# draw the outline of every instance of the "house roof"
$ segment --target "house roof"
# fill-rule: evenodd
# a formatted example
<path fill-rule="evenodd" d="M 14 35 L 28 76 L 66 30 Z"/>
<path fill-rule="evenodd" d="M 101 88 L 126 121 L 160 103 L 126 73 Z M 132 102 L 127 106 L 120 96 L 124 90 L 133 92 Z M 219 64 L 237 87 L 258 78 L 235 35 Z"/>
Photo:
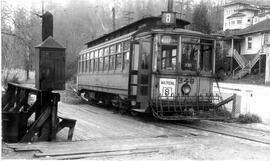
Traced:
<path fill-rule="evenodd" d="M 55 40 L 54 40 L 52 36 L 49 36 L 49 37 L 45 39 L 42 43 L 36 46 L 36 48 L 48 48 L 61 49 L 65 49 L 62 45 Z"/>
<path fill-rule="evenodd" d="M 228 17 L 226 18 L 229 19 L 235 17 L 244 17 L 245 15 L 245 14 L 238 12 L 239 13 L 235 13 Z"/>
<path fill-rule="evenodd" d="M 268 31 L 270 31 L 270 19 L 266 19 L 266 20 L 260 22 L 256 24 L 250 26 L 241 30 L 240 29 L 238 33 L 235 34 L 238 35 L 244 35 L 254 33 Z"/>
<path fill-rule="evenodd" d="M 238 11 L 241 11 L 250 10 L 253 11 L 259 11 L 260 9 L 253 7 L 244 7 L 246 8 L 238 9 Z"/>
<path fill-rule="evenodd" d="M 222 6 L 225 7 L 231 6 L 236 4 L 249 5 L 250 5 L 250 4 L 244 1 L 233 1 L 235 2 L 230 2 L 225 4 L 225 5 Z"/>

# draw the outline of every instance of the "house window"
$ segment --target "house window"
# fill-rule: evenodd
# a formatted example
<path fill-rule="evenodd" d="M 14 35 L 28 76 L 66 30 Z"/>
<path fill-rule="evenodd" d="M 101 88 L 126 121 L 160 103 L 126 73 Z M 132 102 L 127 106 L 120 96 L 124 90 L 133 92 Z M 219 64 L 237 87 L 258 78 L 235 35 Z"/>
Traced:
<path fill-rule="evenodd" d="M 231 24 L 234 25 L 235 23 L 235 21 L 231 21 Z"/>
<path fill-rule="evenodd" d="M 248 37 L 248 49 L 251 49 L 252 47 L 252 37 Z"/>
<path fill-rule="evenodd" d="M 242 24 L 242 20 L 237 20 L 237 24 Z"/>
<path fill-rule="evenodd" d="M 264 43 L 265 45 L 269 45 L 270 43 L 270 34 L 264 34 Z"/>

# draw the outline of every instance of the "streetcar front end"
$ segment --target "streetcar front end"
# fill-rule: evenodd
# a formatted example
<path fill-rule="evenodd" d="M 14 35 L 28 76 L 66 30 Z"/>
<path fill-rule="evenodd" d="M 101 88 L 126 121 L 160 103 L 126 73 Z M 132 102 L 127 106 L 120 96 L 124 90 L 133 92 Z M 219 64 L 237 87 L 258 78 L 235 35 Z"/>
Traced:
<path fill-rule="evenodd" d="M 221 100 L 220 96 L 213 94 L 213 83 L 215 80 L 215 39 L 195 32 L 179 29 L 177 33 L 176 29 L 172 33 L 158 31 L 153 40 L 152 75 L 151 101 L 150 104 L 151 110 L 154 116 L 160 119 L 166 120 L 209 119 L 217 119 L 220 115 L 222 110 L 215 105 Z"/>

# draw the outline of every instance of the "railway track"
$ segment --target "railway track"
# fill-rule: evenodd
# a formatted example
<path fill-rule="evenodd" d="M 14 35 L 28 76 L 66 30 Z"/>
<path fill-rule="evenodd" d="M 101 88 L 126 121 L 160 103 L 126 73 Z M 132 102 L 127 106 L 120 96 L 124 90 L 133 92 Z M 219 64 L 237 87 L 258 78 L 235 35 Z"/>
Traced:
<path fill-rule="evenodd" d="M 156 126 L 173 130 L 179 130 L 183 131 L 183 127 L 211 133 L 222 135 L 224 136 L 236 138 L 250 141 L 263 144 L 270 145 L 270 135 L 270 131 L 265 130 L 261 130 L 252 128 L 239 126 L 235 125 L 224 124 L 219 122 L 219 124 L 221 124 L 225 126 L 230 126 L 231 128 L 235 128 L 235 131 L 225 131 L 227 130 L 209 128 L 197 125 L 190 123 L 183 123 L 175 122 L 169 121 L 171 122 L 165 122 L 160 120 L 156 120 L 154 117 L 150 119 L 149 120 L 144 118 L 143 119 L 139 118 L 140 120 L 146 122 L 150 123 Z M 254 131 L 254 134 L 255 132 L 257 136 L 249 135 L 245 133 L 242 133 L 240 132 L 244 130 L 245 132 L 245 130 Z M 73 88 L 69 91 L 73 91 L 75 94 L 76 90 Z M 263 137 L 263 132 L 266 136 L 268 135 L 269 137 Z M 97 106 L 99 105 L 93 104 L 90 105 Z M 137 116 L 133 118 L 138 118 L 138 117 Z M 234 132 L 237 131 L 239 132 Z M 262 135 L 261 137 L 259 136 Z"/>
<path fill-rule="evenodd" d="M 229 131 L 223 130 L 225 131 L 212 129 L 201 127 L 196 125 L 183 123 L 173 123 L 175 124 L 169 123 L 154 123 L 155 126 L 161 127 L 173 130 L 182 130 L 180 131 L 184 130 L 180 128 L 184 128 L 183 127 L 197 130 L 222 135 L 224 136 L 236 138 L 250 141 L 263 144 L 270 145 L 270 137 L 266 138 L 267 139 L 259 139 L 259 136 L 255 137 L 251 135 L 249 135 L 242 133 L 233 133 L 235 132 L 230 133 Z M 270 135 L 270 132 L 268 131 L 264 133 L 267 133 L 269 137 Z M 259 132 L 263 132 L 260 130 L 259 130 L 251 129 Z"/>

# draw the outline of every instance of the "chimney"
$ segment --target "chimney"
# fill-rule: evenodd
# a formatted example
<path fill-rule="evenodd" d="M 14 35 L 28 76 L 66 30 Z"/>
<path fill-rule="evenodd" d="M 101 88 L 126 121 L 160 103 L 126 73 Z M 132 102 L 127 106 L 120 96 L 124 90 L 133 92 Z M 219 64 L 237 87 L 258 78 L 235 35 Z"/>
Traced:
<path fill-rule="evenodd" d="M 47 11 L 47 12 L 42 15 L 42 41 L 43 41 L 50 36 L 54 37 L 53 36 L 53 15 L 51 13 Z"/>

